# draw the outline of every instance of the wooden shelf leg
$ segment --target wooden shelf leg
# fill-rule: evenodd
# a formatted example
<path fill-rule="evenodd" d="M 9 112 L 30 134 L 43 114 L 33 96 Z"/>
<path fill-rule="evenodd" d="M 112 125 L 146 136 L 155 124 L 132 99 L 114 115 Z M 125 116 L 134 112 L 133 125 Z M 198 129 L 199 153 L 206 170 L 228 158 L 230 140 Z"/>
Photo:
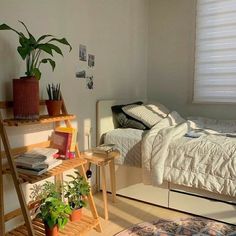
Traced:
<path fill-rule="evenodd" d="M 109 163 L 110 175 L 111 185 L 112 197 L 112 201 L 115 202 L 116 200 L 116 186 L 115 171 L 115 166 L 114 159 L 112 159 Z"/>
<path fill-rule="evenodd" d="M 95 204 L 91 191 L 90 192 L 88 196 L 88 201 L 92 215 L 93 215 L 94 219 L 98 219 L 99 218 L 96 208 Z M 78 167 L 78 171 L 79 170 L 81 175 L 85 177 L 87 179 L 85 170 L 83 165 L 82 165 Z M 95 228 L 98 232 L 102 232 L 102 229 L 100 221 L 99 222 L 99 223 Z"/>
<path fill-rule="evenodd" d="M 0 132 L 4 148 L 7 158 L 14 184 L 18 197 L 20 204 L 23 216 L 24 216 L 25 224 L 27 228 L 28 232 L 28 236 L 35 236 L 34 231 L 29 213 L 25 200 L 23 191 L 19 180 L 17 171 L 14 163 L 13 162 L 13 156 L 11 152 L 11 149 L 9 141 L 7 137 L 6 131 L 4 127 L 2 122 L 0 122 Z M 0 118 L 2 121 L 1 117 Z"/>
<path fill-rule="evenodd" d="M 101 165 L 100 168 L 101 168 L 102 182 L 102 190 L 103 194 L 104 210 L 104 216 L 105 220 L 108 220 L 108 210 L 107 195 L 106 180 L 105 166 L 103 165 Z"/>
<path fill-rule="evenodd" d="M 4 211 L 4 199 L 3 182 L 3 171 L 2 173 L 3 168 L 2 164 L 1 147 L 1 140 L 0 143 L 0 235 L 5 235 L 5 228 Z"/>

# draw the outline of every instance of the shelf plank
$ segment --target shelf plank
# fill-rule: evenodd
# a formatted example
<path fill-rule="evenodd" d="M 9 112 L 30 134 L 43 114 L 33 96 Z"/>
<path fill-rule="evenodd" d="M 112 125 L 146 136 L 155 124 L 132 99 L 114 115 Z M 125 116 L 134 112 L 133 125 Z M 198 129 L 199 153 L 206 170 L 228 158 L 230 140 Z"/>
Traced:
<path fill-rule="evenodd" d="M 15 156 L 26 152 L 32 150 L 32 149 L 37 147 L 41 148 L 45 148 L 50 147 L 51 143 L 51 142 L 49 139 L 48 141 L 44 141 L 39 143 L 36 143 L 20 147 L 12 148 L 11 151 L 13 156 Z M 0 153 L 1 158 L 6 158 L 6 154 L 5 151 L 1 151 L 1 155 Z"/>
<path fill-rule="evenodd" d="M 39 117 L 41 118 L 34 120 L 23 120 L 9 119 L 5 119 L 3 120 L 3 124 L 6 126 L 23 126 L 28 125 L 43 124 L 56 122 L 61 121 L 71 120 L 75 119 L 75 115 L 69 114 L 67 115 L 63 114 L 58 116 L 53 116 L 43 115 Z"/>
<path fill-rule="evenodd" d="M 27 182 L 32 184 L 37 182 L 62 173 L 65 171 L 75 168 L 87 163 L 87 162 L 85 159 L 81 158 L 75 158 L 73 159 L 65 160 L 64 159 L 62 164 L 50 170 L 43 174 L 38 176 L 18 173 L 19 177 L 22 181 L 20 182 Z"/>
<path fill-rule="evenodd" d="M 65 226 L 64 228 L 60 230 L 59 235 L 60 236 L 70 235 L 71 236 L 77 236 L 84 235 L 85 233 L 99 225 L 99 219 L 95 219 L 91 217 L 84 214 L 83 213 L 81 220 L 77 222 L 73 222 L 69 221 Z M 33 219 L 33 226 L 35 233 L 36 236 L 43 236 L 45 235 L 44 226 L 43 222 L 39 219 L 35 219 L 34 221 Z M 28 236 L 28 234 L 27 229 L 25 225 L 22 225 L 5 234 L 7 236 Z"/>

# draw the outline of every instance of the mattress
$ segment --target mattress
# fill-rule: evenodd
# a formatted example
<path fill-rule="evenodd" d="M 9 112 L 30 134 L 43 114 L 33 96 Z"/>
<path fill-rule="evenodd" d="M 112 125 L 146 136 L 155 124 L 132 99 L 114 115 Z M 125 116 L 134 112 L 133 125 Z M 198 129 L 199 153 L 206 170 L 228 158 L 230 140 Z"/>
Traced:
<path fill-rule="evenodd" d="M 108 132 L 105 136 L 104 143 L 113 143 L 120 152 L 121 153 L 120 158 L 115 159 L 115 163 L 119 165 L 126 165 L 130 166 L 141 167 L 141 141 L 145 131 L 136 129 L 127 128 L 125 129 L 119 128 Z"/>

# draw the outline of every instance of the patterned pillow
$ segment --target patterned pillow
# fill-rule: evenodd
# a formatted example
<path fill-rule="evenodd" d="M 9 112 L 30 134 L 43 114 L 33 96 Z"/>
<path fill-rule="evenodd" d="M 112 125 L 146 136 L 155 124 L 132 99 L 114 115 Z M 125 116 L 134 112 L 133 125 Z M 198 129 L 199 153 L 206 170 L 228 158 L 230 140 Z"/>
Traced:
<path fill-rule="evenodd" d="M 115 123 L 118 124 L 118 127 L 125 128 L 131 128 L 143 130 L 148 129 L 144 124 L 137 120 L 136 120 L 123 112 L 122 108 L 127 105 L 131 105 L 132 104 L 128 104 L 124 105 L 116 105 L 111 107 Z M 141 101 L 140 102 L 132 103 L 138 106 L 143 104 Z"/>
<path fill-rule="evenodd" d="M 160 109 L 158 107 L 152 104 L 146 105 L 138 105 L 132 104 L 134 105 L 129 105 L 122 107 L 122 110 L 128 115 L 138 120 L 150 128 L 156 124 L 161 120 L 167 116 L 167 114 L 161 111 L 160 113 Z"/>

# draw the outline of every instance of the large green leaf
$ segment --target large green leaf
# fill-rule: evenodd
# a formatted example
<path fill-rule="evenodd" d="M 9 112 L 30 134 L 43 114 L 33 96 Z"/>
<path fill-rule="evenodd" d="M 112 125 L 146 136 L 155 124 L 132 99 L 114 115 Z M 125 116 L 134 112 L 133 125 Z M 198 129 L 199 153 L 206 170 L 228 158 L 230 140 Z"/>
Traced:
<path fill-rule="evenodd" d="M 21 33 L 7 25 L 8 24 L 1 24 L 0 26 L 0 30 L 11 30 L 18 34 L 18 35 L 22 35 L 22 33 Z"/>
<path fill-rule="evenodd" d="M 52 51 L 51 47 L 50 47 L 45 44 L 38 44 L 36 48 L 37 48 L 51 55 L 52 57 L 53 55 Z"/>
<path fill-rule="evenodd" d="M 29 31 L 25 24 L 21 21 L 19 21 L 24 27 L 26 30 L 29 36 L 29 39 L 32 44 L 35 44 L 36 42 L 36 41 L 34 37 Z"/>
<path fill-rule="evenodd" d="M 33 75 L 37 78 L 36 79 L 40 80 L 41 76 L 41 73 L 39 69 L 38 68 L 34 68 L 32 71 Z"/>
<path fill-rule="evenodd" d="M 66 39 L 66 38 L 59 39 L 55 38 L 51 38 L 53 39 L 49 40 L 49 42 L 56 41 L 65 45 L 69 46 L 71 52 L 72 49 L 71 45 L 69 43 Z"/>
<path fill-rule="evenodd" d="M 45 63 L 44 64 L 49 62 L 51 66 L 53 71 L 54 71 L 56 65 L 55 61 L 49 58 L 45 58 L 47 59 L 43 59 L 42 58 L 41 63 Z"/>
<path fill-rule="evenodd" d="M 18 52 L 24 61 L 26 58 L 28 54 L 29 56 L 29 54 L 31 50 L 29 47 L 26 47 L 18 46 L 17 49 Z"/>
<path fill-rule="evenodd" d="M 45 45 L 49 46 L 51 49 L 55 51 L 59 54 L 63 56 L 63 54 L 61 50 L 58 46 L 54 45 L 55 44 L 46 43 Z"/>
<path fill-rule="evenodd" d="M 41 42 L 43 40 L 48 37 L 53 37 L 53 35 L 48 34 L 46 35 L 42 35 L 37 41 L 37 43 Z"/>
<path fill-rule="evenodd" d="M 5 24 L 1 24 L 0 26 L 0 30 L 11 30 L 13 29 L 9 26 Z"/>

